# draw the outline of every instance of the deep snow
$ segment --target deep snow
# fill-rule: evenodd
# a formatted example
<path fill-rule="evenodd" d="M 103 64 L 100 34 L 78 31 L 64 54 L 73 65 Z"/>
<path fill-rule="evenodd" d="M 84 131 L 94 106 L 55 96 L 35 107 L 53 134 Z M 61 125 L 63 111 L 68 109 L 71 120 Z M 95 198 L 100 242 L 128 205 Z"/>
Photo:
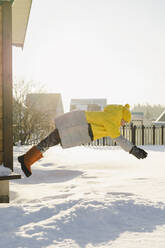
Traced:
<path fill-rule="evenodd" d="M 117 147 L 102 147 L 98 148 L 80 147 L 64 150 L 59 146 L 49 149 L 45 154 L 44 158 L 38 162 L 32 167 L 33 175 L 29 178 L 25 178 L 22 173 L 16 160 L 17 156 L 21 154 L 29 148 L 21 146 L 19 147 L 14 147 L 14 160 L 15 172 L 22 174 L 22 179 L 10 182 L 10 204 L 0 204 L 0 247 L 5 248 L 40 248 L 47 247 L 51 248 L 55 247 L 88 248 L 98 247 L 127 248 L 165 248 L 165 242 L 165 146 L 144 146 L 143 148 L 148 151 L 148 158 L 143 160 L 139 160 Z"/>

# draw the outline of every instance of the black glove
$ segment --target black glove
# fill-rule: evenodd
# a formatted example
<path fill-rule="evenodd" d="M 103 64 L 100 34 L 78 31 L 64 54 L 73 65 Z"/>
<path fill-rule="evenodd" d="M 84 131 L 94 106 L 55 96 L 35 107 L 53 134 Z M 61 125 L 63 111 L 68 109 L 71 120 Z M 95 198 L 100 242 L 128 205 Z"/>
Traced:
<path fill-rule="evenodd" d="M 129 153 L 133 155 L 137 158 L 139 159 L 143 159 L 147 157 L 148 153 L 146 152 L 142 149 L 136 146 L 133 146 Z"/>

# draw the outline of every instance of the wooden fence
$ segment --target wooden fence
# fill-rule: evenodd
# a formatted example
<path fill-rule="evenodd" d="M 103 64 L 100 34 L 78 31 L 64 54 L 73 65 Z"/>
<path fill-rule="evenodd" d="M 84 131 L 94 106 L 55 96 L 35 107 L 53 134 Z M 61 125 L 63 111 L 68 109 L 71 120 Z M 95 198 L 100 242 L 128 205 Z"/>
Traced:
<path fill-rule="evenodd" d="M 146 126 L 142 125 L 136 125 L 130 124 L 132 125 L 122 127 L 121 130 L 121 135 L 122 135 L 131 142 L 135 145 L 139 146 L 140 145 L 165 145 L 165 126 L 160 126 L 150 125 Z M 109 137 L 105 137 L 92 142 L 88 145 L 99 146 L 112 146 L 117 144 Z"/>

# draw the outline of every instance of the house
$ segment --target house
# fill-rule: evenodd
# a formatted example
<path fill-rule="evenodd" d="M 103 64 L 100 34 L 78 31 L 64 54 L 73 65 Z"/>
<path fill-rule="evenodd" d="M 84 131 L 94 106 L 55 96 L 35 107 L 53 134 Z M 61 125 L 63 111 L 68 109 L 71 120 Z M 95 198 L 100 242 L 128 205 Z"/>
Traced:
<path fill-rule="evenodd" d="M 92 98 L 90 99 L 71 99 L 70 107 L 70 111 L 77 110 L 94 111 L 99 111 L 103 110 L 106 105 L 107 105 L 107 101 L 106 99 L 98 98 Z"/>
<path fill-rule="evenodd" d="M 142 112 L 131 112 L 131 122 L 134 124 L 138 125 L 138 124 L 142 125 L 144 121 L 144 113 Z"/>
<path fill-rule="evenodd" d="M 57 93 L 30 93 L 32 94 L 28 94 L 26 98 L 26 105 L 28 108 L 32 108 L 37 111 L 40 112 L 42 113 L 40 114 L 47 114 L 48 118 L 50 121 L 54 121 L 54 119 L 56 116 L 64 113 L 64 111 L 61 94 Z"/>

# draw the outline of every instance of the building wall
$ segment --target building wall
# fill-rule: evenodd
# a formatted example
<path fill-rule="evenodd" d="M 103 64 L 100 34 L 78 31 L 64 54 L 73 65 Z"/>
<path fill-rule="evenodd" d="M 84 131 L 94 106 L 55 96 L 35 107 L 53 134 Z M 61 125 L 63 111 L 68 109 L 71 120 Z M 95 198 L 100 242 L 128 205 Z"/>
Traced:
<path fill-rule="evenodd" d="M 0 4 L 0 164 L 2 164 L 3 158 L 3 118 L 2 120 L 3 116 L 2 101 L 2 8 Z"/>

